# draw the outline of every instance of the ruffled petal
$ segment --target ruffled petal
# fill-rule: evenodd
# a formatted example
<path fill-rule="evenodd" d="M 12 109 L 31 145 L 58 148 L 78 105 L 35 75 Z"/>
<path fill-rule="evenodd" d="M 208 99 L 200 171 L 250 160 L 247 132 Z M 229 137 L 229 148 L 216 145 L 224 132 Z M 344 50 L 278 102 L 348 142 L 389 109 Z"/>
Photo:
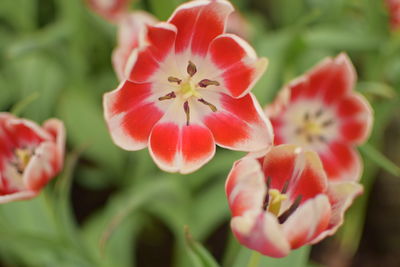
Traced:
<path fill-rule="evenodd" d="M 226 182 L 225 188 L 228 199 L 228 201 L 233 217 L 238 216 L 242 216 L 246 211 L 253 210 L 260 211 L 262 207 L 263 202 L 266 192 L 266 187 L 261 167 L 257 160 L 249 157 L 247 157 L 235 162 Z"/>
<path fill-rule="evenodd" d="M 207 52 L 211 41 L 216 37 L 224 32 L 227 19 L 229 15 L 233 10 L 232 6 L 228 1 L 222 0 L 215 0 L 213 1 L 202 0 L 185 3 L 178 7 L 168 21 L 176 26 L 178 30 L 175 47 L 176 52 L 179 53 L 183 52 L 189 48 L 193 54 L 205 56 Z"/>
<path fill-rule="evenodd" d="M 190 125 L 178 124 L 164 119 L 155 125 L 151 133 L 149 144 L 149 150 L 152 157 L 155 162 L 162 170 L 170 172 L 178 172 L 185 174 L 192 172 L 198 169 L 210 160 L 215 155 L 215 144 L 211 132 L 205 127 L 199 124 L 191 123 Z"/>
<path fill-rule="evenodd" d="M 211 44 L 209 52 L 210 54 L 211 60 L 222 72 L 220 75 L 222 79 L 217 79 L 223 81 L 223 86 L 232 97 L 240 97 L 248 93 L 264 72 L 267 66 L 267 59 L 264 58 L 258 59 L 255 52 L 248 43 L 236 36 L 231 34 L 223 34 L 214 39 Z"/>
<path fill-rule="evenodd" d="M 267 212 L 264 213 L 248 212 L 242 216 L 234 217 L 231 222 L 231 227 L 234 234 L 241 244 L 249 248 L 257 251 L 267 256 L 280 258 L 289 254 L 290 250 L 290 245 L 287 240 L 284 233 L 275 216 Z"/>
<path fill-rule="evenodd" d="M 235 99 L 225 94 L 221 94 L 213 92 L 203 93 L 205 99 L 216 106 L 218 111 L 206 114 L 203 119 L 204 123 L 212 132 L 216 142 L 220 146 L 234 150 L 247 151 L 257 151 L 269 148 L 273 142 L 273 137 L 272 128 L 269 121 L 265 117 L 260 106 L 253 95 L 249 94 L 239 99 Z"/>
<path fill-rule="evenodd" d="M 323 163 L 324 168 L 330 181 L 357 181 L 361 178 L 362 170 L 362 162 L 360 157 L 357 151 L 353 148 L 346 144 L 338 142 L 333 142 L 327 147 L 326 151 L 319 153 L 321 159 Z"/>
<path fill-rule="evenodd" d="M 104 95 L 104 115 L 113 140 L 120 147 L 127 150 L 138 150 L 147 146 L 149 136 L 153 127 L 161 118 L 165 113 L 159 108 L 148 98 L 152 96 L 152 85 L 148 83 L 139 84 L 128 81 L 124 81 L 117 89 Z"/>
<path fill-rule="evenodd" d="M 322 232 L 326 229 L 329 224 L 330 219 L 331 215 L 331 207 L 327 196 L 320 194 L 316 198 L 310 199 L 300 206 L 287 220 L 282 226 L 284 234 L 289 241 L 291 248 L 295 249 L 310 242 Z"/>
<path fill-rule="evenodd" d="M 363 96 L 359 94 L 352 94 L 341 100 L 337 107 L 337 112 L 339 119 L 340 127 L 339 131 L 344 142 L 347 142 L 355 144 L 360 144 L 364 142 L 368 138 L 371 131 L 372 125 L 373 116 L 372 112 L 372 108 Z"/>
<path fill-rule="evenodd" d="M 147 37 L 146 41 L 148 44 L 145 48 L 134 49 L 126 65 L 126 69 L 129 74 L 129 80 L 135 82 L 141 83 L 151 81 L 153 77 L 155 77 L 160 68 L 160 63 L 162 63 L 172 51 L 176 36 L 176 29 L 174 25 L 166 23 L 159 23 L 153 26 L 148 26 L 147 33 Z"/>
<path fill-rule="evenodd" d="M 353 182 L 331 182 L 329 185 L 328 192 L 327 192 L 332 209 L 332 212 L 330 220 L 326 230 L 324 231 L 313 240 L 310 243 L 314 244 L 325 238 L 327 236 L 333 235 L 342 224 L 343 224 L 345 211 L 351 206 L 355 198 L 360 195 L 363 191 L 363 187 L 359 183 Z"/>

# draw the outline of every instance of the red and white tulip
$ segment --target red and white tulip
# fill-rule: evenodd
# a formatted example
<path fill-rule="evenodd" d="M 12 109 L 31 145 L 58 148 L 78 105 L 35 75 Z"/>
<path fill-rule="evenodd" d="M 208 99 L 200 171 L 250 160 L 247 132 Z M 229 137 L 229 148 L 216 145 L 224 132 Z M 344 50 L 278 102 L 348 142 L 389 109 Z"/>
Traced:
<path fill-rule="evenodd" d="M 242 245 L 271 257 L 285 257 L 292 250 L 308 244 L 314 244 L 329 235 L 333 235 L 342 223 L 345 211 L 351 204 L 354 198 L 362 192 L 362 187 L 358 183 L 349 181 L 329 183 L 321 162 L 317 154 L 294 145 L 281 145 L 272 148 L 264 157 L 258 160 L 251 157 L 246 157 L 236 162 L 228 177 L 226 184 L 226 192 L 232 215 L 231 226 L 235 236 Z"/>
<path fill-rule="evenodd" d="M 392 29 L 396 30 L 400 29 L 400 0 L 385 0 L 386 4 L 389 14 L 390 20 L 390 24 Z"/>
<path fill-rule="evenodd" d="M 63 164 L 65 140 L 65 131 L 63 123 L 56 119 L 47 120 L 41 127 L 31 121 L 17 118 L 8 113 L 0 113 L 0 203 L 4 203 L 18 200 L 29 199 L 35 197 L 45 185 L 61 171 Z"/>
<path fill-rule="evenodd" d="M 349 58 L 345 54 L 341 54 L 335 58 L 327 58 L 307 73 L 288 84 L 280 93 L 274 103 L 266 107 L 266 113 L 272 123 L 275 135 L 275 144 L 292 144 L 299 145 L 317 152 L 322 160 L 325 170 L 330 180 L 335 181 L 348 180 L 359 181 L 362 170 L 362 163 L 359 155 L 355 147 L 365 142 L 369 135 L 373 119 L 371 107 L 363 96 L 353 91 L 356 80 L 356 74 Z"/>
<path fill-rule="evenodd" d="M 126 14 L 130 3 L 133 1 L 131 0 L 86 0 L 89 7 L 95 12 L 104 18 L 112 22 L 116 22 L 122 16 Z"/>
<path fill-rule="evenodd" d="M 267 59 L 257 58 L 256 53 L 244 40 L 232 34 L 224 33 L 226 21 L 233 8 L 229 2 L 224 0 L 199 0 L 186 3 L 178 7 L 168 21 L 147 27 L 146 46 L 137 48 L 132 52 L 127 66 L 128 76 L 116 90 L 105 94 L 104 99 L 105 118 L 114 141 L 119 146 L 127 150 L 139 150 L 148 146 L 151 155 L 158 166 L 165 171 L 187 173 L 195 171 L 211 159 L 215 152 L 215 144 L 230 149 L 244 151 L 256 151 L 269 148 L 273 141 L 272 129 L 255 98 L 250 92 L 252 87 L 266 69 Z"/>
<path fill-rule="evenodd" d="M 114 69 L 118 77 L 119 81 L 125 80 L 127 77 L 126 70 L 126 66 L 129 58 L 133 51 L 133 50 L 142 48 L 146 45 L 147 25 L 153 25 L 158 21 L 152 15 L 145 12 L 137 11 L 125 15 L 120 18 L 118 22 L 117 48 L 113 52 L 112 57 L 112 61 Z"/>

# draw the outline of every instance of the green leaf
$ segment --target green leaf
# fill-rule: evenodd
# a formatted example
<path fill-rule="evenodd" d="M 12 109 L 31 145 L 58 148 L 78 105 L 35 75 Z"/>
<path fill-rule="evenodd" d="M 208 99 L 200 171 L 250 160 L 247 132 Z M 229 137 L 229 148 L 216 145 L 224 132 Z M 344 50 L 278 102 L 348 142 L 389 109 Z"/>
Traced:
<path fill-rule="evenodd" d="M 378 150 L 371 145 L 367 143 L 360 147 L 360 149 L 365 156 L 366 156 L 372 161 L 388 172 L 395 176 L 400 177 L 400 167 L 395 164 L 387 158 Z"/>
<path fill-rule="evenodd" d="M 185 225 L 185 234 L 187 249 L 193 265 L 195 267 L 216 267 L 220 266 L 218 264 L 213 257 L 201 244 L 194 240 L 189 231 L 189 227 Z"/>

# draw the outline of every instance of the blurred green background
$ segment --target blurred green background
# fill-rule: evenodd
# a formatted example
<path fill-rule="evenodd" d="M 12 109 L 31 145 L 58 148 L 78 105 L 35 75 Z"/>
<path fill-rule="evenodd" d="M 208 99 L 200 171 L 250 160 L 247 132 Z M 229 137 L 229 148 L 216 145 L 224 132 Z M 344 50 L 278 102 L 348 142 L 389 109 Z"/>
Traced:
<path fill-rule="evenodd" d="M 168 174 L 157 169 L 146 150 L 135 152 L 125 152 L 112 143 L 102 116 L 102 94 L 117 87 L 117 81 L 111 65 L 111 53 L 116 44 L 116 27 L 89 10 L 83 0 L 0 0 L 0 111 L 11 111 L 40 123 L 51 116 L 64 120 L 67 128 L 67 151 L 65 171 L 48 186 L 39 197 L 31 201 L 11 203 L 0 206 L 0 266 L 176 266 L 181 267 L 204 266 L 245 267 L 249 261 L 250 251 L 239 246 L 233 238 L 229 228 L 229 213 L 224 190 L 224 182 L 234 160 L 239 159 L 243 153 L 219 149 L 214 159 L 199 171 L 189 175 Z M 270 59 L 269 69 L 253 90 L 262 105 L 269 103 L 284 84 L 299 75 L 326 56 L 333 56 L 343 51 L 349 54 L 356 67 L 359 77 L 357 89 L 368 98 L 375 110 L 374 131 L 368 143 L 360 148 L 365 165 L 362 181 L 366 192 L 358 199 L 346 216 L 346 222 L 337 235 L 312 248 L 304 247 L 281 261 L 263 257 L 258 266 L 400 266 L 400 140 L 400 33 L 390 31 L 387 12 L 381 0 L 234 0 L 234 5 L 249 22 L 251 43 L 259 55 Z M 143 0 L 132 3 L 131 8 L 149 11 L 160 19 L 167 19 L 181 0 Z M 190 230 L 190 235 L 184 233 L 185 224 Z"/>

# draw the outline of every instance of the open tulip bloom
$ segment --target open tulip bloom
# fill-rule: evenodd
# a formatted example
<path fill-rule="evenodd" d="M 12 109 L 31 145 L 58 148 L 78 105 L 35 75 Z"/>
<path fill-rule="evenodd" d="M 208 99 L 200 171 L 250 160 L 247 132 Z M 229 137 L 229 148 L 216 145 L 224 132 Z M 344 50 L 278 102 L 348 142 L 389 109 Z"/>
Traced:
<path fill-rule="evenodd" d="M 8 113 L 0 113 L 0 203 L 4 203 L 17 200 L 29 199 L 36 196 L 45 185 L 61 171 L 63 164 L 65 137 L 65 132 L 63 123 L 56 119 L 52 119 L 45 121 L 42 128 L 31 121 L 17 118 Z"/>
<path fill-rule="evenodd" d="M 362 170 L 362 163 L 359 155 L 354 147 L 363 143 L 368 138 L 372 124 L 372 109 L 364 97 L 353 91 L 356 80 L 356 73 L 347 55 L 341 54 L 335 58 L 327 58 L 307 73 L 287 85 L 280 93 L 274 103 L 266 107 L 266 112 L 272 123 L 275 135 L 275 144 L 296 144 L 315 151 L 319 154 L 327 174 L 330 180 L 348 180 L 359 181 Z"/>
<path fill-rule="evenodd" d="M 230 149 L 244 151 L 257 151 L 269 148 L 272 142 L 273 136 L 271 127 L 254 96 L 249 91 L 264 71 L 267 63 L 266 59 L 258 59 L 254 51 L 245 41 L 234 35 L 224 33 L 227 17 L 233 10 L 232 4 L 224 0 L 207 1 L 199 0 L 186 3 L 178 7 L 169 20 L 165 23 L 148 26 L 146 40 L 147 45 L 134 50 L 128 61 L 128 78 L 115 90 L 104 95 L 105 118 L 114 142 L 125 150 L 139 150 L 148 146 L 151 155 L 158 166 L 165 171 L 187 173 L 194 171 L 210 160 L 215 152 L 215 144 Z"/>
<path fill-rule="evenodd" d="M 240 243 L 267 256 L 276 257 L 284 257 L 292 250 L 307 244 L 314 244 L 327 236 L 335 233 L 338 227 L 342 224 L 345 210 L 350 206 L 354 198 L 362 192 L 362 187 L 358 183 L 350 181 L 338 182 L 329 182 L 317 153 L 293 145 L 281 145 L 272 148 L 264 157 L 258 160 L 251 157 L 246 157 L 236 162 L 228 177 L 226 184 L 226 192 L 232 215 L 231 226 L 234 233 Z"/>

